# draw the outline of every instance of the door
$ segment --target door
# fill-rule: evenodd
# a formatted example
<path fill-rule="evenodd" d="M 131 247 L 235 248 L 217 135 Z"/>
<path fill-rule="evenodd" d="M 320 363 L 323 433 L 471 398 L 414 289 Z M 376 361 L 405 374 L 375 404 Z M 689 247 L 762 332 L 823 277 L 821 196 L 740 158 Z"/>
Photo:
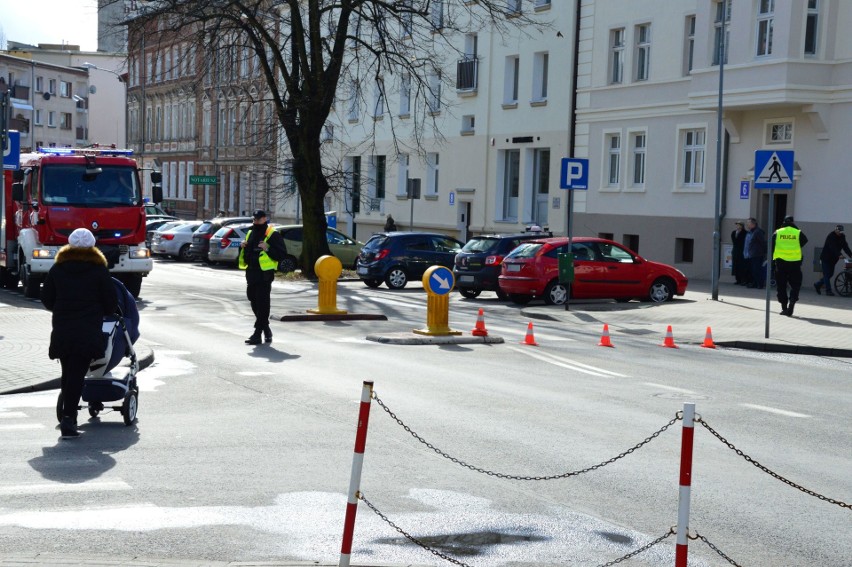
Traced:
<path fill-rule="evenodd" d="M 644 296 L 647 291 L 642 289 L 644 282 L 644 267 L 636 261 L 635 257 L 626 249 L 614 243 L 600 242 L 598 248 L 601 259 L 601 265 L 605 271 L 599 297 L 616 298 L 625 298 Z"/>

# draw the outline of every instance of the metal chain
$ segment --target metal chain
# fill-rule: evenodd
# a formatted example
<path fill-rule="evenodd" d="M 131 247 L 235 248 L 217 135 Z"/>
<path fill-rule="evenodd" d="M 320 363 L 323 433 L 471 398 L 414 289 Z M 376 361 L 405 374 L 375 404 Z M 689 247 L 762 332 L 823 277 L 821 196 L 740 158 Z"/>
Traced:
<path fill-rule="evenodd" d="M 487 470 L 467 463 L 446 453 L 425 440 L 415 432 L 391 411 L 377 395 L 374 390 L 372 396 L 378 405 L 394 420 L 417 440 L 436 453 L 454 463 L 473 471 L 499 478 L 511 480 L 534 481 L 543 481 L 567 478 L 590 472 L 614 462 L 632 453 L 650 442 L 682 418 L 682 412 L 680 412 L 664 426 L 639 443 L 618 455 L 603 462 L 586 468 L 557 475 L 541 476 L 519 476 Z"/>
<path fill-rule="evenodd" d="M 660 543 L 672 535 L 673 535 L 677 532 L 673 526 L 668 532 L 646 545 L 629 553 L 622 557 L 598 566 L 599 567 L 609 567 L 627 560 L 643 552 Z"/>
<path fill-rule="evenodd" d="M 362 500 L 372 511 L 404 537 L 413 543 L 428 551 L 434 555 L 456 565 L 464 567 L 472 567 L 467 564 L 446 555 L 430 547 L 405 531 L 399 527 L 389 519 L 381 512 L 359 491 L 356 495 L 358 499 Z"/>
<path fill-rule="evenodd" d="M 732 559 L 724 553 L 704 536 L 701 535 L 696 532 L 696 537 L 691 539 L 700 539 L 706 544 L 721 557 L 736 567 L 742 567 Z"/>
<path fill-rule="evenodd" d="M 694 420 L 703 426 L 713 435 L 734 452 L 759 469 L 786 484 L 820 500 L 848 509 L 852 509 L 852 504 L 830 498 L 815 492 L 793 482 L 769 469 L 748 455 L 728 441 L 703 420 L 699 417 Z"/>

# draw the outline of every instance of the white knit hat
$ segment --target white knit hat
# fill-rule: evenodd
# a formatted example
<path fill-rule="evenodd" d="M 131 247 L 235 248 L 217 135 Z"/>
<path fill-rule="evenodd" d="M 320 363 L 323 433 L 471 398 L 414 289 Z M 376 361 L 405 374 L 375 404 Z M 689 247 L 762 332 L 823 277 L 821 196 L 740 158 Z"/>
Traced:
<path fill-rule="evenodd" d="M 78 228 L 71 233 L 68 240 L 69 246 L 76 248 L 90 248 L 95 246 L 96 240 L 92 232 L 85 228 Z"/>

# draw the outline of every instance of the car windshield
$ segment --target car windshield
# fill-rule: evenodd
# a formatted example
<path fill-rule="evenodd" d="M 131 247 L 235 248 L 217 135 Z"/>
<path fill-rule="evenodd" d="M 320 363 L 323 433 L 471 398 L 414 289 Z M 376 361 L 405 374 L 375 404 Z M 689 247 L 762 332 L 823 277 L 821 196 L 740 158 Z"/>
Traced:
<path fill-rule="evenodd" d="M 365 245 L 363 250 L 370 251 L 377 251 L 384 246 L 388 239 L 385 235 L 376 235 L 369 239 Z"/>
<path fill-rule="evenodd" d="M 210 230 L 212 226 L 212 222 L 208 221 L 205 221 L 200 225 L 196 231 L 197 233 L 201 234 L 205 234 L 210 231 Z"/>
<path fill-rule="evenodd" d="M 509 253 L 506 257 L 507 259 L 514 258 L 531 258 L 535 256 L 543 246 L 543 243 L 533 242 L 530 242 L 521 244 Z"/>
<path fill-rule="evenodd" d="M 42 200 L 47 205 L 70 205 L 84 207 L 104 207 L 137 206 L 141 204 L 141 193 L 138 185 L 135 169 L 127 166 L 99 166 L 99 173 L 86 173 L 86 166 L 82 164 L 51 164 L 43 167 L 41 180 Z"/>
<path fill-rule="evenodd" d="M 486 253 L 495 249 L 499 243 L 499 238 L 474 238 L 466 243 L 462 249 L 462 252 L 471 253 Z"/>
<path fill-rule="evenodd" d="M 214 237 L 218 238 L 222 238 L 226 236 L 227 234 L 233 230 L 231 227 L 226 226 L 219 229 L 214 235 Z"/>

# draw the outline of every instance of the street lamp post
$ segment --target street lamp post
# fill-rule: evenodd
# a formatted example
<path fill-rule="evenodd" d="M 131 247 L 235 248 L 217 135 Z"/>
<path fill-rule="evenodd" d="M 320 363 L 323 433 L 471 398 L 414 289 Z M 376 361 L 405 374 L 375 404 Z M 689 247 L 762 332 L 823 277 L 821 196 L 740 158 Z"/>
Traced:
<path fill-rule="evenodd" d="M 719 59 L 718 96 L 717 105 L 717 135 L 715 173 L 715 199 L 713 245 L 713 254 L 711 272 L 711 300 L 718 300 L 721 268 L 722 177 L 722 171 L 723 101 L 724 67 L 726 55 L 726 39 L 728 11 L 728 0 L 724 0 L 721 4 L 721 26 L 718 55 Z"/>
<path fill-rule="evenodd" d="M 116 71 L 99 67 L 91 62 L 83 62 L 82 67 L 89 69 L 95 69 L 101 71 L 110 73 L 116 76 L 121 83 L 124 84 L 124 98 L 125 102 L 124 105 L 125 109 L 124 114 L 124 136 L 123 147 L 128 147 L 128 126 L 129 122 L 128 115 L 129 110 L 128 109 L 127 99 L 128 93 L 127 83 L 122 75 Z"/>

